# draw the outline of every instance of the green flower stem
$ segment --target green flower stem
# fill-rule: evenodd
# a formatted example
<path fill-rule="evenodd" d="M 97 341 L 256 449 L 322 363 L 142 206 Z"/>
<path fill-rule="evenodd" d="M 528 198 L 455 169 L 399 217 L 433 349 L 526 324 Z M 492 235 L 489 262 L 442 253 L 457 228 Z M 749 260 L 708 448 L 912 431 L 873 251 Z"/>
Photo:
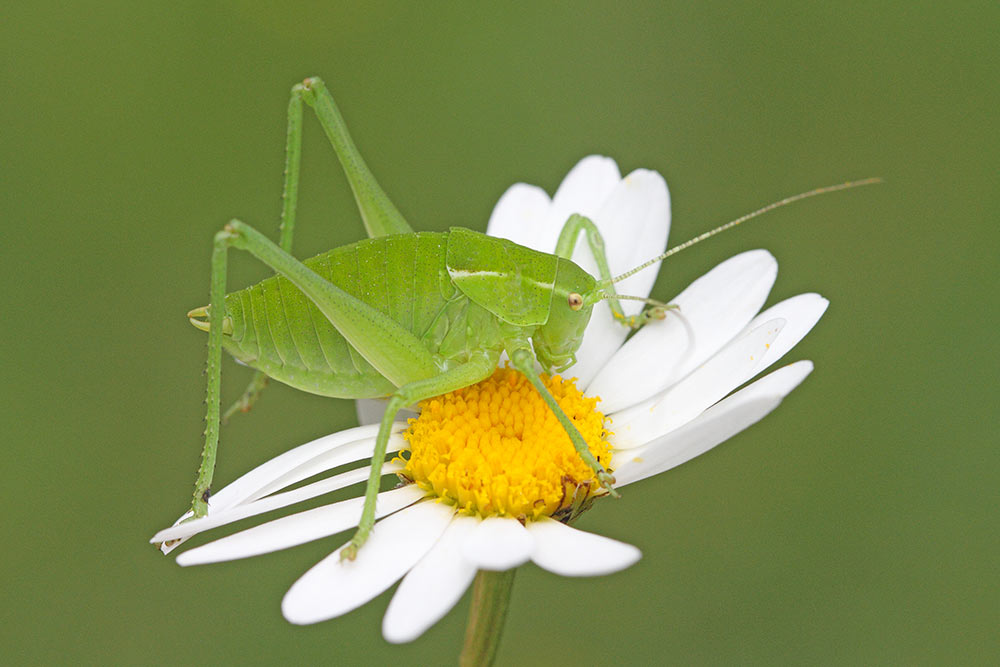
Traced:
<path fill-rule="evenodd" d="M 470 610 L 463 649 L 459 661 L 460 667 L 488 667 L 494 662 L 502 633 L 515 574 L 515 569 L 500 572 L 479 571 L 475 579 Z"/>

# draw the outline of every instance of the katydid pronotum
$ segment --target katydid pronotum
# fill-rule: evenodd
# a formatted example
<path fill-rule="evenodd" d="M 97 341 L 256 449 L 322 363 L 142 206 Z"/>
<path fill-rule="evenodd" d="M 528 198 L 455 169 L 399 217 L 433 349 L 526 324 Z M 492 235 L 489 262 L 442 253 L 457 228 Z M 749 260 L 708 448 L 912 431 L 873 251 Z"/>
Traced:
<path fill-rule="evenodd" d="M 554 373 L 572 366 L 595 303 L 607 299 L 615 319 L 631 329 L 664 317 L 670 305 L 643 298 L 651 307 L 637 315 L 625 316 L 617 296 L 613 284 L 677 251 L 764 212 L 802 198 L 866 183 L 873 179 L 823 188 L 785 199 L 704 234 L 618 276 L 612 277 L 599 230 L 586 216 L 571 215 L 562 230 L 553 255 L 458 227 L 445 232 L 414 232 L 374 178 L 353 143 L 334 100 L 320 79 L 312 77 L 293 87 L 288 112 L 285 177 L 280 238 L 277 245 L 245 223 L 233 219 L 215 236 L 212 256 L 210 305 L 189 311 L 190 322 L 208 333 L 206 439 L 192 504 L 193 518 L 206 516 L 219 436 L 222 349 L 257 372 L 241 399 L 226 414 L 252 406 L 269 377 L 310 393 L 341 398 L 389 398 L 377 436 L 359 527 L 341 556 L 352 560 L 371 532 L 387 443 L 399 409 L 478 382 L 491 375 L 505 351 L 512 366 L 527 377 L 562 424 L 573 446 L 606 492 L 615 496 L 613 476 L 591 455 L 586 442 L 539 378 L 535 363 Z M 297 203 L 304 103 L 312 108 L 339 158 L 352 189 L 369 238 L 300 262 L 290 254 Z M 226 294 L 226 267 L 229 248 L 247 250 L 277 274 L 245 290 Z M 597 279 L 570 261 L 579 236 L 584 235 L 600 272 Z"/>

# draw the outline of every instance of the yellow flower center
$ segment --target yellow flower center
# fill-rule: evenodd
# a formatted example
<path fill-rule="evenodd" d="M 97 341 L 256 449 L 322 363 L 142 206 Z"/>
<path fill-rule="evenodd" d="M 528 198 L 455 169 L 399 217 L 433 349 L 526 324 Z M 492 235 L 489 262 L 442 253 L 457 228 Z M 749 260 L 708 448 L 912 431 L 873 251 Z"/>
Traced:
<path fill-rule="evenodd" d="M 463 511 L 485 517 L 499 515 L 525 520 L 556 513 L 586 499 L 591 489 L 599 489 L 593 470 L 580 458 L 563 427 L 530 382 L 518 372 L 504 367 L 480 383 L 422 402 L 420 417 L 409 421 L 409 428 L 403 435 L 411 448 L 404 475 L 445 501 L 453 503 Z M 598 398 L 586 398 L 570 380 L 542 375 L 542 380 L 585 439 L 593 455 L 606 467 L 612 457 L 603 415 L 595 409 Z"/>

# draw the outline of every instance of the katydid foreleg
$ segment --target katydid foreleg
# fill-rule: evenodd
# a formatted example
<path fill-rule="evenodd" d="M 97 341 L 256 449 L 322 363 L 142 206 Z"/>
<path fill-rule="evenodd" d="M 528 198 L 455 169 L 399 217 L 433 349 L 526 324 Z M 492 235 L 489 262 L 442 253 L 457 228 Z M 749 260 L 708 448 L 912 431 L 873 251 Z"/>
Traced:
<path fill-rule="evenodd" d="M 291 254 L 296 215 L 300 173 L 303 113 L 302 109 L 303 105 L 301 92 L 293 90 L 287 110 L 287 123 L 284 180 L 282 200 L 282 210 L 280 226 L 279 248 Z M 262 371 L 257 370 L 246 389 L 238 400 L 224 412 L 221 419 L 224 424 L 236 412 L 248 412 L 253 406 L 268 383 L 268 375 Z"/>
<path fill-rule="evenodd" d="M 602 287 L 602 292 L 606 295 L 613 317 L 624 325 L 634 329 L 640 328 L 653 319 L 663 319 L 663 311 L 670 306 L 653 302 L 655 307 L 632 316 L 626 316 L 618 299 L 630 297 L 620 297 L 616 293 L 607 259 L 604 241 L 597 226 L 588 218 L 579 214 L 572 214 L 561 230 L 557 244 L 555 254 L 566 259 L 571 259 L 581 232 L 585 232 L 588 245 L 597 265 Z"/>

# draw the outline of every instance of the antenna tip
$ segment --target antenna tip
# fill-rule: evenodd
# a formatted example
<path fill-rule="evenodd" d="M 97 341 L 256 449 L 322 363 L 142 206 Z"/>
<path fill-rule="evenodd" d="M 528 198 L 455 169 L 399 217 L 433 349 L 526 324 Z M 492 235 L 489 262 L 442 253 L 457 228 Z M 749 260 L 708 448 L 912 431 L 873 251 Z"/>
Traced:
<path fill-rule="evenodd" d="M 843 187 L 852 187 L 885 183 L 885 179 L 881 177 L 869 177 L 871 178 L 860 179 L 862 180 L 849 181 L 844 183 Z"/>

